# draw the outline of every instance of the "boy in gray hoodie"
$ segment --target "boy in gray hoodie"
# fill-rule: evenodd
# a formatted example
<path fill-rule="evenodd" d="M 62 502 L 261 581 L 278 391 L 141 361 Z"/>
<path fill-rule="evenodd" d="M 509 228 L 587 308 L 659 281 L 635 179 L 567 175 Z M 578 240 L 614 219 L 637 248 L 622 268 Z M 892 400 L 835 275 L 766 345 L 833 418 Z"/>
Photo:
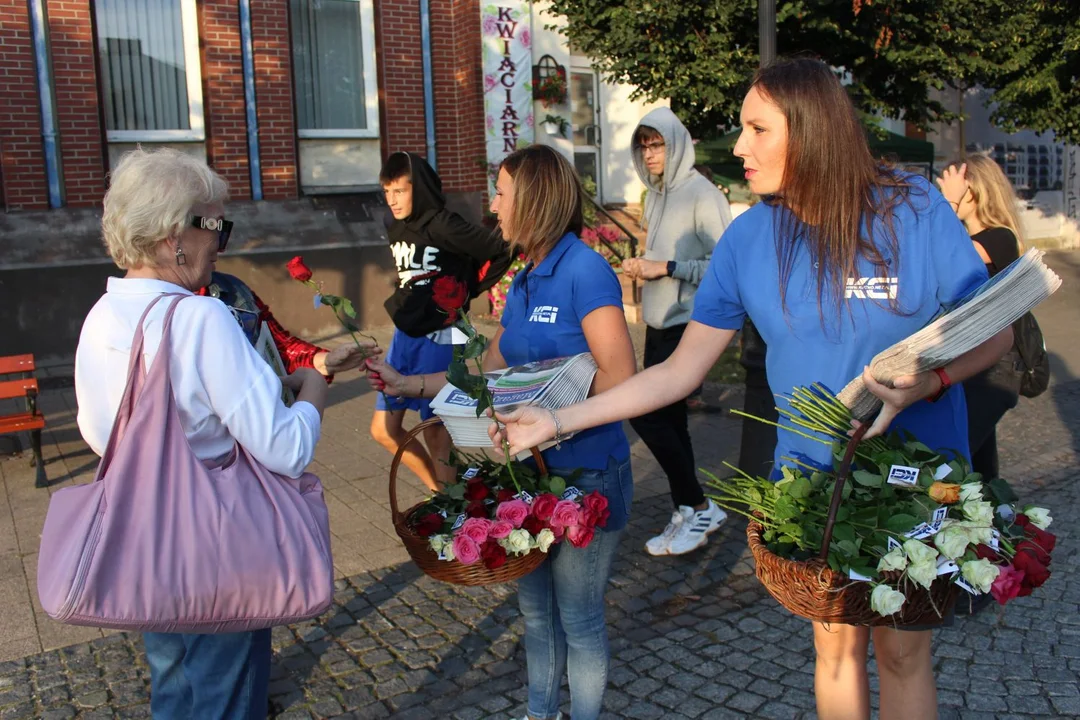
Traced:
<path fill-rule="evenodd" d="M 694 295 L 707 269 L 714 247 L 731 220 L 730 206 L 720 189 L 694 169 L 695 153 L 691 135 L 669 108 L 657 108 L 643 117 L 633 136 L 633 160 L 638 176 L 648 189 L 644 211 L 647 234 L 645 257 L 626 259 L 622 268 L 630 277 L 645 281 L 642 295 L 643 317 L 647 326 L 644 356 L 645 368 L 666 361 L 678 344 L 691 317 Z M 669 480 L 675 511 L 664 532 L 645 543 L 651 555 L 683 554 L 703 545 L 727 515 L 705 496 L 697 477 L 689 431 L 686 401 L 681 401 L 631 421 L 632 426 L 653 453 Z"/>

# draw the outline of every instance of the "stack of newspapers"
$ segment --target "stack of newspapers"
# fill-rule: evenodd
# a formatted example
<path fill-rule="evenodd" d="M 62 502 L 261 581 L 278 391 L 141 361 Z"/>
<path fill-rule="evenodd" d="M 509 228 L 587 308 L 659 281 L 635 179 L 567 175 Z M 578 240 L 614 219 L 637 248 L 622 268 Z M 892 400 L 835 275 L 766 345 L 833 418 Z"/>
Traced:
<path fill-rule="evenodd" d="M 1061 284 L 1060 278 L 1042 262 L 1043 252 L 1037 249 L 1030 249 L 1022 256 L 921 330 L 875 356 L 870 365 L 871 375 L 880 382 L 888 384 L 895 378 L 941 367 L 986 341 L 1030 311 L 1057 290 Z M 882 403 L 867 390 L 860 376 L 851 381 L 837 397 L 851 410 L 854 418 L 867 419 L 875 413 Z"/>
<path fill-rule="evenodd" d="M 590 352 L 577 355 L 529 363 L 486 375 L 497 412 L 507 412 L 521 405 L 534 405 L 546 408 L 556 409 L 583 401 L 588 395 L 597 367 Z M 431 403 L 432 409 L 442 420 L 457 447 L 490 447 L 488 431 L 491 420 L 486 415 L 476 416 L 477 401 L 451 384 L 447 384 Z"/>

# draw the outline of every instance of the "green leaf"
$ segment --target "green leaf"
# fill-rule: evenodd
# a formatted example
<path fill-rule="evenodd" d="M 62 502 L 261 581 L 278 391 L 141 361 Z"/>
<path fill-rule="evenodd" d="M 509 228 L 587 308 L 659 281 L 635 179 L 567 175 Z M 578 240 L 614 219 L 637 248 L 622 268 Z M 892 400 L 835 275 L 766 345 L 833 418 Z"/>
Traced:
<path fill-rule="evenodd" d="M 341 298 L 341 307 L 346 316 L 350 318 L 355 318 L 357 314 L 353 304 L 351 300 L 347 298 Z"/>
<path fill-rule="evenodd" d="M 476 412 L 476 417 L 480 417 L 484 415 L 485 412 L 488 408 L 493 407 L 491 394 L 489 392 L 485 392 L 478 398 L 478 402 Z"/>
<path fill-rule="evenodd" d="M 882 475 L 864 470 L 855 470 L 851 475 L 853 480 L 864 487 L 881 487 L 884 483 L 884 479 Z"/>
<path fill-rule="evenodd" d="M 786 488 L 787 494 L 793 498 L 798 499 L 803 499 L 809 496 L 811 489 L 811 481 L 804 477 L 799 477 L 791 482 Z"/>
<path fill-rule="evenodd" d="M 1009 504 L 1017 502 L 1019 498 L 1012 489 L 1008 482 L 1000 478 L 996 478 L 986 483 L 998 504 Z"/>
<path fill-rule="evenodd" d="M 566 482 L 562 477 L 554 476 L 550 478 L 549 485 L 549 492 L 557 496 L 561 496 L 566 489 Z"/>
<path fill-rule="evenodd" d="M 854 541 L 856 537 L 855 527 L 847 523 L 836 523 L 833 528 L 833 538 L 838 541 L 845 540 Z"/>
<path fill-rule="evenodd" d="M 776 528 L 777 532 L 781 534 L 790 536 L 795 539 L 800 538 L 803 533 L 801 526 L 796 523 L 785 523 Z"/>
<path fill-rule="evenodd" d="M 487 347 L 487 338 L 479 334 L 475 334 L 464 344 L 462 354 L 462 359 L 469 360 L 477 358 L 481 356 Z"/>
<path fill-rule="evenodd" d="M 843 505 L 838 508 L 838 510 L 836 518 L 836 522 L 839 523 L 846 521 L 849 517 L 851 513 L 849 508 Z"/>
<path fill-rule="evenodd" d="M 862 563 L 857 562 L 850 565 L 847 570 L 847 574 L 850 575 L 852 571 L 860 575 L 873 579 L 877 579 L 878 575 L 876 568 Z"/>
<path fill-rule="evenodd" d="M 855 542 L 848 540 L 844 540 L 840 541 L 835 541 L 832 543 L 843 556 L 850 559 L 856 558 L 859 554 L 858 547 Z"/>
<path fill-rule="evenodd" d="M 340 305 L 342 300 L 339 296 L 327 294 L 323 294 L 321 297 L 321 303 L 324 305 L 329 306 L 335 309 Z"/>
<path fill-rule="evenodd" d="M 447 485 L 444 491 L 446 495 L 455 500 L 460 500 L 464 499 L 465 487 L 465 483 L 456 483 L 454 484 Z"/>
<path fill-rule="evenodd" d="M 486 389 L 487 385 L 486 379 L 481 376 L 470 375 L 466 365 L 462 362 L 450 362 L 446 373 L 447 381 L 456 387 L 470 395 L 471 397 L 478 398 L 477 392 L 482 389 Z"/>
<path fill-rule="evenodd" d="M 920 521 L 914 516 L 902 513 L 891 515 L 886 522 L 886 527 L 891 531 L 897 533 L 904 533 L 911 530 Z"/>

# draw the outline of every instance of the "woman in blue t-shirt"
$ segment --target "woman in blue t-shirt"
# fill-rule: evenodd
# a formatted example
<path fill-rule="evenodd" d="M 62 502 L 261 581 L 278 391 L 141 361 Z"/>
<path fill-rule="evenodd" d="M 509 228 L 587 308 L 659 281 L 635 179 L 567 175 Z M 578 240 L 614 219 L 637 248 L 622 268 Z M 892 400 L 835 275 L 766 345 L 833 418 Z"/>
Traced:
<path fill-rule="evenodd" d="M 497 215 L 502 235 L 523 250 L 530 263 L 512 281 L 499 328 L 484 358 L 483 369 L 487 371 L 591 351 L 598 367 L 591 393 L 612 389 L 635 373 L 635 357 L 623 310 L 621 285 L 607 261 L 578 239 L 583 225 L 581 188 L 575 170 L 561 154 L 547 146 L 536 145 L 516 151 L 502 161 L 490 210 Z M 617 545 L 628 520 L 633 492 L 628 441 L 619 420 L 603 424 L 596 423 L 565 440 L 559 432 L 552 435 L 559 443 L 542 454 L 551 474 L 566 476 L 582 470 L 572 483 L 586 494 L 596 489 L 609 500 L 610 518 L 585 549 L 563 542 L 557 545 L 539 568 L 519 580 L 519 602 L 525 621 L 525 641 L 529 683 L 527 717 L 536 720 L 559 718 L 560 688 L 564 673 L 568 674 L 573 720 L 595 720 L 600 714 L 607 677 L 609 654 L 603 599 Z M 375 387 L 391 395 L 434 396 L 445 383 L 444 374 L 404 377 L 382 362 L 370 363 Z"/>
<path fill-rule="evenodd" d="M 796 59 L 760 69 L 741 107 L 742 132 L 734 152 L 742 159 L 749 187 L 764 200 L 736 219 L 722 236 L 696 297 L 693 318 L 673 356 L 601 396 L 561 410 L 555 416 L 529 407 L 502 417 L 511 448 L 530 447 L 555 435 L 643 414 L 688 395 L 701 382 L 748 315 L 769 347 L 766 363 L 769 384 L 776 393 L 819 382 L 837 391 L 858 374 L 884 404 L 867 436 L 898 427 L 908 428 L 929 444 L 966 453 L 967 441 L 965 404 L 962 388 L 949 388 L 994 363 L 1012 345 L 1010 329 L 936 371 L 898 378 L 887 388 L 865 369 L 875 354 L 922 328 L 942 308 L 960 299 L 987 279 L 986 270 L 951 207 L 927 181 L 883 166 L 873 159 L 852 103 L 830 67 L 816 60 Z M 869 639 L 873 637 L 880 680 L 881 718 L 932 718 L 937 714 L 930 631 L 814 624 L 817 711 L 822 720 L 871 717 L 866 662 Z M 780 430 L 775 458 L 780 465 L 801 454 L 818 463 L 831 464 L 829 447 Z M 492 426 L 493 439 L 500 442 L 502 433 Z"/>

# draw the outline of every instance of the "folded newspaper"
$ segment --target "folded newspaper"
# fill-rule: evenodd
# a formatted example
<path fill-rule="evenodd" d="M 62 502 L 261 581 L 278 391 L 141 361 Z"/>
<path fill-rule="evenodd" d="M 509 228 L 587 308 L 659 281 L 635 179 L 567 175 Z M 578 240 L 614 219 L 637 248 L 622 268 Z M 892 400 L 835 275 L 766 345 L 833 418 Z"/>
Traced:
<path fill-rule="evenodd" d="M 897 377 L 922 372 L 943 366 L 986 341 L 1016 321 L 1054 293 L 1061 286 L 1061 279 L 1042 262 L 1043 252 L 1033 248 L 970 294 L 948 309 L 923 329 L 876 355 L 870 363 L 871 374 L 879 381 L 887 384 Z M 867 390 L 860 375 L 849 383 L 838 396 L 856 418 L 867 419 L 877 411 L 882 403 Z"/>
<path fill-rule="evenodd" d="M 583 401 L 588 395 L 597 367 L 590 352 L 577 355 L 534 362 L 486 374 L 496 410 L 506 412 L 522 405 L 534 405 L 552 409 L 556 409 Z M 477 400 L 448 383 L 431 403 L 432 410 L 441 418 L 456 447 L 490 447 L 488 429 L 491 421 L 486 415 L 476 416 Z"/>

